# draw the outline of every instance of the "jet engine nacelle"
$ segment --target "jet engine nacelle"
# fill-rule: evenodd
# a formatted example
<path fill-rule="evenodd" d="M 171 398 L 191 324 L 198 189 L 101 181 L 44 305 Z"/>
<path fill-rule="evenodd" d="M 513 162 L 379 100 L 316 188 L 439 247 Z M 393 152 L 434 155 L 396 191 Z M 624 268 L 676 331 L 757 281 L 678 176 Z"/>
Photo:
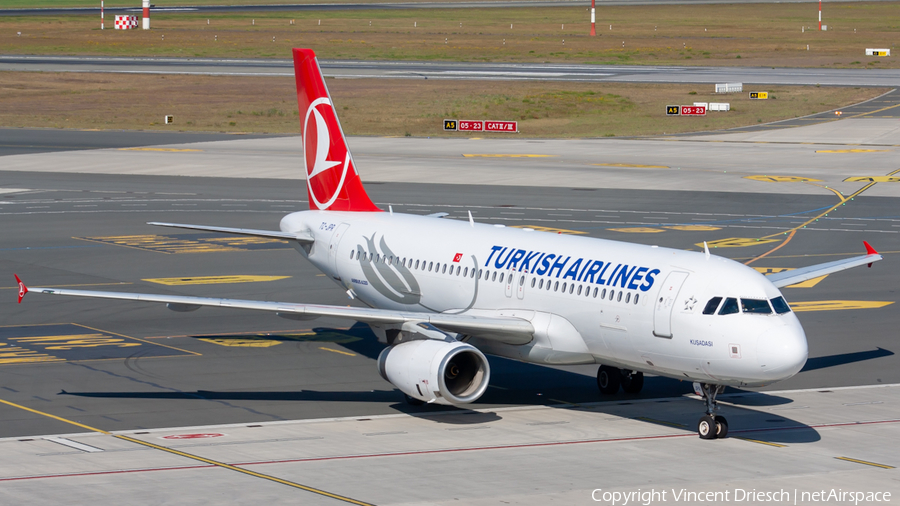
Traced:
<path fill-rule="evenodd" d="M 425 402 L 449 405 L 465 404 L 477 400 L 486 390 L 490 376 L 490 369 L 486 358 L 477 348 L 465 343 L 427 339 L 405 342 L 389 347 L 382 351 L 378 359 L 378 365 L 381 376 L 409 396 Z"/>

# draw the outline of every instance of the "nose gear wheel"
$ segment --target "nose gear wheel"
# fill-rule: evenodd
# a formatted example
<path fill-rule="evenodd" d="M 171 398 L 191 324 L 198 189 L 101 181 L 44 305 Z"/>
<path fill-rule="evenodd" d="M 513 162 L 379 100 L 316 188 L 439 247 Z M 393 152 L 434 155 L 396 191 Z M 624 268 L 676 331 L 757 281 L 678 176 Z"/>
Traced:
<path fill-rule="evenodd" d="M 697 430 L 698 434 L 701 439 L 708 439 L 725 438 L 728 433 L 728 423 L 724 416 L 715 414 L 718 409 L 716 400 L 716 396 L 724 391 L 725 385 L 705 384 L 694 383 L 695 392 L 701 395 L 706 405 L 706 414 L 698 420 Z"/>

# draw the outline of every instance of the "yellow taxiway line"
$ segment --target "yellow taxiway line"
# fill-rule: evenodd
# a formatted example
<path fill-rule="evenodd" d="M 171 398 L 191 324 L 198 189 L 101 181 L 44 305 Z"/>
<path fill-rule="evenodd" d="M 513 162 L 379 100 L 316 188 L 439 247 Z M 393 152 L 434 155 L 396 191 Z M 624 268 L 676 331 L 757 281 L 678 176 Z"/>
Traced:
<path fill-rule="evenodd" d="M 159 445 L 128 436 L 113 433 L 64 418 L 17 404 L 0 398 L 0 403 L 79 427 L 90 431 L 112 436 L 118 439 L 205 463 L 258 478 L 264 479 L 316 494 L 359 506 L 373 506 L 372 504 L 304 485 L 265 474 L 252 471 L 225 463 Z"/>

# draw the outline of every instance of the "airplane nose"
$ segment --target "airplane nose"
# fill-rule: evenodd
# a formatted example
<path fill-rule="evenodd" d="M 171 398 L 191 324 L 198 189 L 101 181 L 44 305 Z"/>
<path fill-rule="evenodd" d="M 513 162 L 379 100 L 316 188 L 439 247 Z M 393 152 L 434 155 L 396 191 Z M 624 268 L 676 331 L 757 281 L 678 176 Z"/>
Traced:
<path fill-rule="evenodd" d="M 801 370 L 807 361 L 808 353 L 808 347 L 806 337 L 802 327 L 789 325 L 765 331 L 758 339 L 758 359 L 765 376 L 774 380 L 782 380 L 793 376 Z"/>

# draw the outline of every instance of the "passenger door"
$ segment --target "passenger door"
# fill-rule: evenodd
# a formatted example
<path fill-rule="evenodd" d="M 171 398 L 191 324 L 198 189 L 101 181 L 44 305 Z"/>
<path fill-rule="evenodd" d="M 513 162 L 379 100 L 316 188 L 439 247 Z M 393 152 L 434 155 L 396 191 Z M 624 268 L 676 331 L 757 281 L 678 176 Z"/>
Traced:
<path fill-rule="evenodd" d="M 688 277 L 688 273 L 679 271 L 673 271 L 667 277 L 661 288 L 655 304 L 654 317 L 654 329 L 653 334 L 658 337 L 667 338 L 672 338 L 671 321 L 671 317 L 678 294 L 683 284 Z"/>
<path fill-rule="evenodd" d="M 342 238 L 344 237 L 350 225 L 347 223 L 341 223 L 336 229 L 331 238 L 329 246 L 329 264 L 332 270 L 331 274 L 334 279 L 341 280 L 340 276 L 338 272 L 337 257 L 338 247 Z"/>

